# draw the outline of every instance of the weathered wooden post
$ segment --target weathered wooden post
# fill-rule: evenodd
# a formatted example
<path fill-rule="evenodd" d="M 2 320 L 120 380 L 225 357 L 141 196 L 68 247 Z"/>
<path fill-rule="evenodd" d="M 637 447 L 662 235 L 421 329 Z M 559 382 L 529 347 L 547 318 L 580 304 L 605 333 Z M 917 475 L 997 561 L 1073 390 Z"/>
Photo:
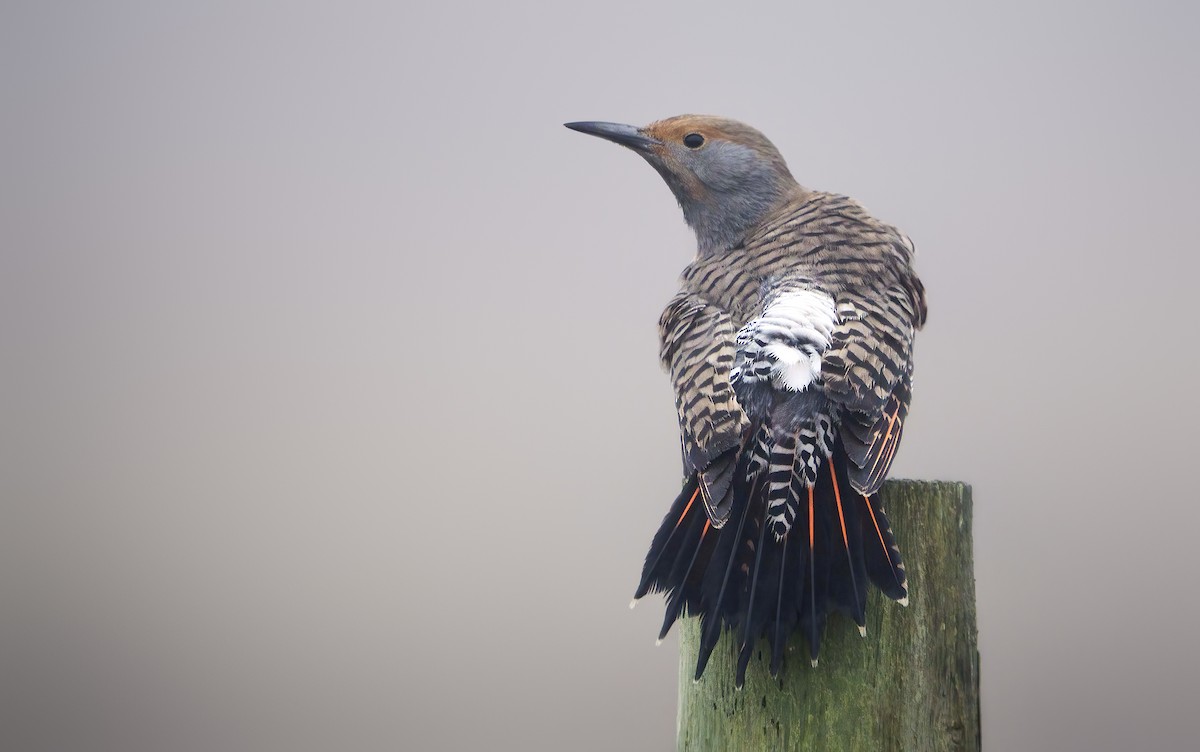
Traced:
<path fill-rule="evenodd" d="M 681 621 L 678 750 L 727 752 L 888 751 L 939 752 L 943 750 L 980 750 L 979 675 L 972 549 L 972 505 L 970 486 L 952 482 L 889 481 L 884 488 L 884 504 L 903 555 L 909 578 L 910 604 L 906 609 L 873 592 L 869 601 L 867 638 L 863 639 L 848 617 L 831 616 L 822 647 L 819 667 L 810 667 L 806 646 L 796 637 L 779 680 L 770 678 L 767 642 L 751 662 L 742 691 L 733 688 L 737 651 L 727 633 L 720 642 L 700 683 L 692 682 L 700 630 L 696 618 Z"/>

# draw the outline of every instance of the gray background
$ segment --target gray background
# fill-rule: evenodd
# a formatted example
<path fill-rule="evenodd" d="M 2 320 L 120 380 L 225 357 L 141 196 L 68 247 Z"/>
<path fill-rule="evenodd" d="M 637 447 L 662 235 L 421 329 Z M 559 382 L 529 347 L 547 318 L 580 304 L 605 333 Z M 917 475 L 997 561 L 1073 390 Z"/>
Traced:
<path fill-rule="evenodd" d="M 916 400 L 894 474 L 974 483 L 985 746 L 991 750 L 1193 750 L 1200 669 L 1197 598 L 1196 401 L 1197 12 L 1195 3 L 791 3 L 510 2 L 489 4 L 101 3 L 5 3 L 0 13 L 0 385 L 0 748 L 7 750 L 669 750 L 675 729 L 676 643 L 654 648 L 659 602 L 626 610 L 646 544 L 678 485 L 673 399 L 656 362 L 655 323 L 693 242 L 666 187 L 635 155 L 561 128 L 564 120 L 603 119 L 640 123 L 690 110 L 740 117 L 772 136 L 804 185 L 852 194 L 915 238 L 932 314 L 918 342 Z"/>

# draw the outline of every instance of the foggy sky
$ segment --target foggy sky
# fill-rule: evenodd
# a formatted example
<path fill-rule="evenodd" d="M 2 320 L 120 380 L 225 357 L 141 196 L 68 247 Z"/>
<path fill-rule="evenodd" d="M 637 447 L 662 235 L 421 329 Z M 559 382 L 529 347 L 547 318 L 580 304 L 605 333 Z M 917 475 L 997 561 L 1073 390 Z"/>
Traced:
<path fill-rule="evenodd" d="M 1192 749 L 1198 698 L 1195 464 L 1197 113 L 1196 7 L 1177 3 L 634 3 L 205 3 L 5 4 L 0 19 L 0 661 L 4 750 L 664 750 L 674 748 L 676 643 L 653 647 L 662 610 L 655 598 L 627 611 L 646 546 L 678 487 L 678 443 L 671 389 L 658 367 L 654 325 L 694 247 L 668 189 L 634 154 L 561 128 L 570 119 L 641 123 L 688 111 L 738 117 L 767 133 L 804 186 L 849 194 L 914 238 L 931 314 L 917 341 L 915 399 L 893 476 L 969 481 L 974 487 L 984 747 L 991 750 Z"/>

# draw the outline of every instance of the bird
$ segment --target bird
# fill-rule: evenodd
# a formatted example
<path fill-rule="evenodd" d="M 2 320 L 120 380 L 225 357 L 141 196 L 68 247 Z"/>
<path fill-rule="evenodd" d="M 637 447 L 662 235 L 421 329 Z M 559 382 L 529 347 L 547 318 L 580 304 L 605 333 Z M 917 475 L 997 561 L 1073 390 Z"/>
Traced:
<path fill-rule="evenodd" d="M 696 256 L 682 271 L 679 292 L 669 301 L 659 320 L 660 358 L 675 392 L 684 473 L 681 490 L 652 540 L 632 604 L 652 591 L 666 594 L 660 643 L 681 614 L 700 617 L 700 642 L 694 677 L 699 682 L 722 632 L 732 633 L 739 651 L 734 684 L 741 689 L 751 657 L 761 640 L 769 642 L 769 673 L 778 677 L 791 635 L 800 633 L 815 668 L 828 615 L 834 610 L 849 614 L 865 638 L 868 582 L 902 605 L 908 605 L 907 574 L 879 494 L 900 443 L 912 395 L 914 337 L 928 317 L 925 289 L 914 268 L 915 246 L 906 234 L 871 215 L 860 203 L 844 195 L 808 189 L 796 181 L 778 149 L 759 131 L 736 120 L 707 115 L 679 115 L 641 127 L 601 121 L 565 122 L 567 128 L 613 142 L 634 151 L 654 168 L 670 188 L 696 238 Z"/>

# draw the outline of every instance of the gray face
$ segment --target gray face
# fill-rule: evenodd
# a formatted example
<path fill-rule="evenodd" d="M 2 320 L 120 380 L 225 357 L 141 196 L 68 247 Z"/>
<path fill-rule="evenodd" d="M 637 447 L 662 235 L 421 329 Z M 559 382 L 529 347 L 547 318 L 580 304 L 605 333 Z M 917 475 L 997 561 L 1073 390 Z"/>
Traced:
<path fill-rule="evenodd" d="M 697 149 L 690 149 L 680 143 L 672 148 L 681 163 L 690 169 L 697 178 L 713 193 L 730 195 L 746 190 L 752 191 L 759 185 L 776 182 L 778 177 L 773 166 L 748 146 L 719 139 L 711 139 Z"/>
<path fill-rule="evenodd" d="M 656 168 L 675 194 L 687 222 L 696 232 L 701 253 L 714 252 L 733 246 L 743 239 L 746 229 L 757 225 L 774 209 L 799 189 L 777 153 L 765 154 L 748 145 L 714 136 L 696 148 L 690 148 L 683 142 L 665 143 L 660 151 L 642 152 L 644 157 Z"/>

